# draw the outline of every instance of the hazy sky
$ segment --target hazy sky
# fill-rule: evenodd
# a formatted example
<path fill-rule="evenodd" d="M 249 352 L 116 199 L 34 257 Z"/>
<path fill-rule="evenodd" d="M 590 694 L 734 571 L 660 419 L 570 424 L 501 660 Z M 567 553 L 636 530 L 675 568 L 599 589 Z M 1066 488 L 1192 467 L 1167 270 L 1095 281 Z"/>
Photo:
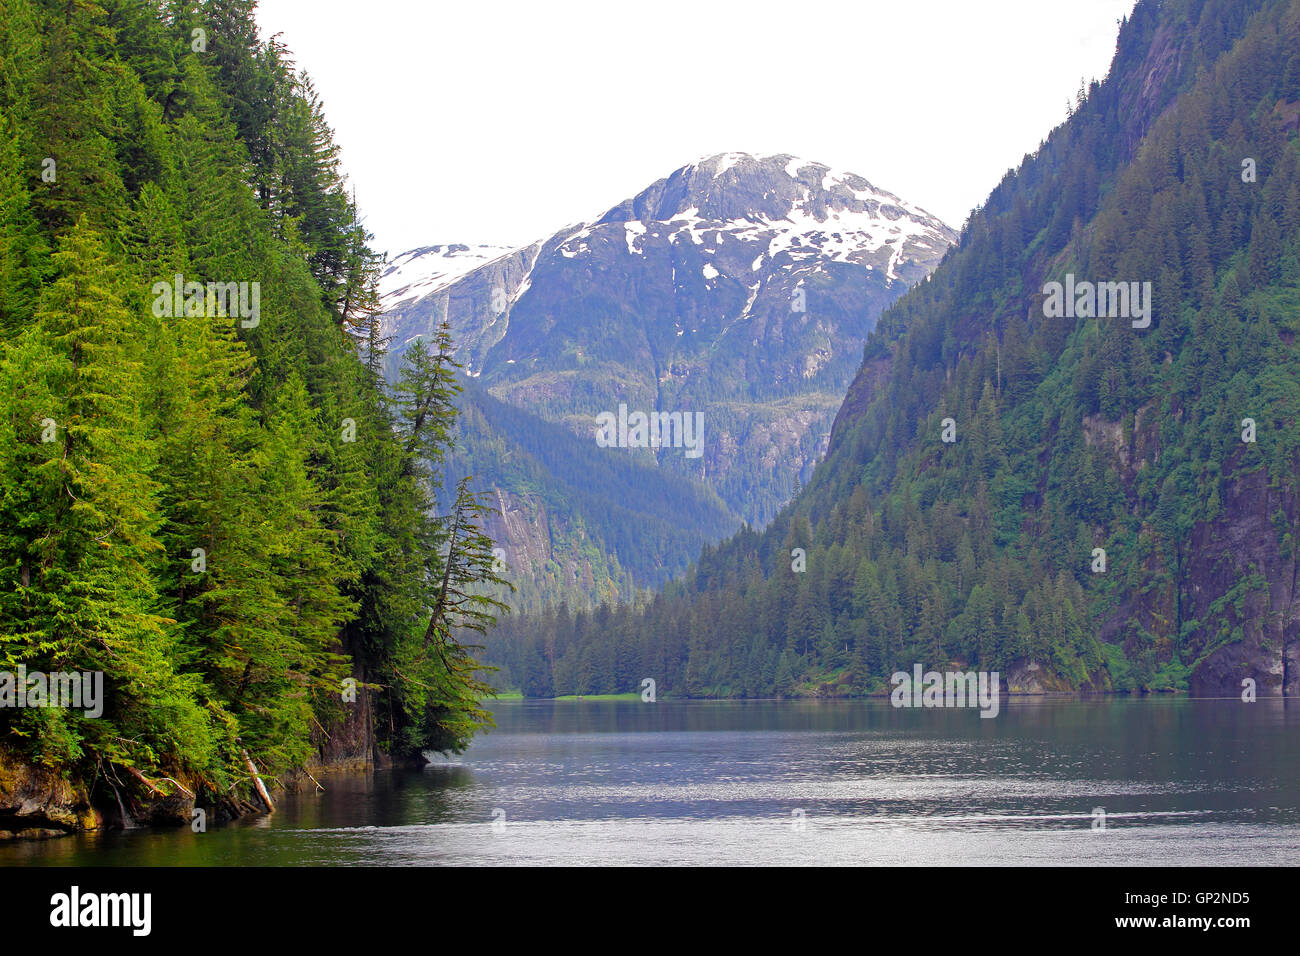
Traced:
<path fill-rule="evenodd" d="M 958 226 L 1004 174 L 1061 122 L 1082 78 L 1102 78 L 1110 65 L 1120 18 L 1130 13 L 1136 0 L 862 0 L 770 3 L 765 0 L 458 0 L 261 0 L 259 18 L 265 37 L 278 32 L 316 83 L 377 248 L 393 252 L 437 242 L 524 244 L 599 214 L 682 165 L 717 152 L 788 153 L 853 172 Z"/>

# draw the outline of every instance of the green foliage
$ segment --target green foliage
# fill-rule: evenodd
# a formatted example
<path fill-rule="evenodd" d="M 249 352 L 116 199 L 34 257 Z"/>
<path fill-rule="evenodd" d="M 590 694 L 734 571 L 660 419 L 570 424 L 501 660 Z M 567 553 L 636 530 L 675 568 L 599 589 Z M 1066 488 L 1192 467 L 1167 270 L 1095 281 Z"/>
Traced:
<path fill-rule="evenodd" d="M 705 548 L 687 578 L 640 607 L 569 615 L 565 609 L 505 625 L 490 658 L 527 694 L 631 690 L 639 678 L 652 675 L 666 693 L 739 696 L 871 692 L 895 669 L 956 664 L 1004 672 L 1032 662 L 1059 688 L 1184 689 L 1196 663 L 1224 640 L 1241 640 L 1268 588 L 1262 574 L 1227 565 L 1192 579 L 1198 541 L 1255 506 L 1264 507 L 1273 553 L 1293 556 L 1300 469 L 1300 364 L 1294 320 L 1300 235 L 1300 147 L 1293 113 L 1300 91 L 1287 85 L 1288 66 L 1300 44 L 1300 4 L 1290 0 L 1142 0 L 1123 26 L 1110 76 L 1087 91 L 1072 116 L 994 190 L 938 269 L 886 312 L 866 344 L 855 406 L 842 411 L 830 451 L 801 495 L 760 535 L 746 529 L 717 548 Z M 1101 281 L 1151 281 L 1154 324 L 1140 331 L 1124 320 L 1047 318 L 1039 289 L 1068 273 Z M 1262 474 L 1270 497 L 1232 500 Z M 1254 158 L 1261 175 L 1253 184 L 1241 176 L 1243 157 Z M 1258 423 L 1257 443 L 1241 441 L 1242 418 Z M 1093 548 L 1109 553 L 1106 573 L 1091 571 Z M 957 422 L 957 442 L 939 440 L 945 418 Z M 791 570 L 794 547 L 806 550 L 807 570 Z"/>
<path fill-rule="evenodd" d="M 457 390 L 445 330 L 434 354 L 415 350 L 401 384 L 391 395 L 376 374 L 376 257 L 346 189 L 320 100 L 279 43 L 259 41 L 248 0 L 210 0 L 193 8 L 130 2 L 0 0 L 0 561 L 0 669 L 104 672 L 107 705 L 101 718 L 55 707 L 0 711 L 0 742 L 66 774 L 98 780 L 113 764 L 195 781 L 216 796 L 247 780 L 245 748 L 271 778 L 326 752 L 328 726 L 373 726 L 374 744 L 403 759 L 429 749 L 458 750 L 489 720 L 478 701 L 488 692 L 463 633 L 484 633 L 502 606 L 477 591 L 502 587 L 482 525 L 487 508 L 462 487 L 446 517 L 436 514 L 438 471 L 451 440 Z M 200 293 L 170 301 L 175 282 L 200 283 Z M 191 30 L 203 28 L 212 41 L 207 52 L 192 49 Z M 363 687 L 356 704 L 344 700 L 347 677 Z M 224 301 L 209 283 L 244 287 Z"/>
<path fill-rule="evenodd" d="M 516 506 L 529 509 L 531 519 L 545 523 L 552 555 L 575 554 L 585 564 L 578 580 L 554 558 L 538 569 L 530 556 L 506 555 L 512 579 L 531 574 L 526 589 L 531 596 L 514 600 L 514 607 L 527 613 L 562 600 L 583 607 L 603 601 L 634 600 L 639 582 L 656 586 L 685 571 L 704 543 L 734 531 L 738 524 L 712 490 L 622 450 L 602 449 L 561 426 L 499 401 L 480 388 L 467 384 L 459 402 L 460 416 L 446 466 L 449 484 L 468 477 L 476 487 L 480 475 L 491 474 L 498 485 L 516 491 Z M 629 572 L 633 566 L 641 571 L 637 579 Z"/>

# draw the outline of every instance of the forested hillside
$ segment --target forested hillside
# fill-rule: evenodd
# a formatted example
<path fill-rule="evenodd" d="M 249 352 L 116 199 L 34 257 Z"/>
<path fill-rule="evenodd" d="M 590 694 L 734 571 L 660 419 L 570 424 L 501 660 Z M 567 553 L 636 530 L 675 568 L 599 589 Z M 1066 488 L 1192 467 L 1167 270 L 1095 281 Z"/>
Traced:
<path fill-rule="evenodd" d="M 494 488 L 485 491 L 495 508 L 484 518 L 490 537 L 497 542 L 514 592 L 507 598 L 515 611 L 540 611 L 554 595 L 586 595 L 591 604 L 633 601 L 642 587 L 659 586 L 686 570 L 704 545 L 734 532 L 740 523 L 709 488 L 655 466 L 649 452 L 639 456 L 622 449 L 604 449 L 564 427 L 497 400 L 472 379 L 464 379 L 452 448 L 446 460 L 447 491 L 454 492 L 460 480 L 494 476 Z"/>
<path fill-rule="evenodd" d="M 456 634 L 488 625 L 493 605 L 464 593 L 495 578 L 479 502 L 451 488 L 452 515 L 433 517 L 457 390 L 446 337 L 408 352 L 399 384 L 389 389 L 378 372 L 383 360 L 374 321 L 378 264 L 345 183 L 321 102 L 280 41 L 258 39 L 250 1 L 0 0 L 0 670 L 104 673 L 103 716 L 50 707 L 0 709 L 0 797 L 32 767 L 105 805 L 121 807 L 135 795 L 195 793 L 201 803 L 250 792 L 253 766 L 270 782 L 311 760 L 410 758 L 425 749 L 458 750 L 485 721 L 472 659 Z"/>
<path fill-rule="evenodd" d="M 1300 2 L 1289 0 L 1142 0 L 1122 27 L 1110 75 L 1082 93 L 1070 118 L 994 190 L 937 271 L 881 317 L 833 430 L 830 451 L 801 496 L 762 534 L 746 531 L 702 555 L 686 581 L 668 588 L 643 614 L 625 609 L 513 622 L 492 650 L 502 678 L 535 695 L 627 691 L 648 675 L 670 694 L 731 696 L 865 693 L 882 689 L 896 669 L 949 664 L 999 670 L 1012 689 L 1187 690 L 1204 695 L 1239 695 L 1247 678 L 1264 694 L 1300 693 L 1300 608 L 1296 543 L 1300 517 L 1300 143 Z M 1151 283 L 1151 324 L 1127 318 L 1051 317 L 1044 289 L 1071 276 L 1085 282 Z"/>

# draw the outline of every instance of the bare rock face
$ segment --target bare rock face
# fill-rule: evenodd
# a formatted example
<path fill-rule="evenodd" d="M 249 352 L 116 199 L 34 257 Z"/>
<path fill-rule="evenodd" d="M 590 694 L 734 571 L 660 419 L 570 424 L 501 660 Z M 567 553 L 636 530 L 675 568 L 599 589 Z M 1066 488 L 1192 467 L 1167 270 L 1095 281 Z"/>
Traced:
<path fill-rule="evenodd" d="M 1300 564 L 1295 553 L 1283 554 L 1277 522 L 1293 529 L 1300 527 L 1300 503 L 1294 494 L 1281 494 L 1271 486 L 1266 469 L 1261 468 L 1229 481 L 1219 517 L 1194 528 L 1184 595 L 1185 617 L 1201 622 L 1189 644 L 1198 659 L 1189 680 L 1189 690 L 1196 696 L 1241 697 L 1244 679 L 1254 680 L 1257 696 L 1300 695 Z"/>
<path fill-rule="evenodd" d="M 1171 626 L 1185 631 L 1181 655 L 1189 668 L 1188 689 L 1193 696 L 1240 698 L 1249 679 L 1257 696 L 1294 696 L 1300 691 L 1300 560 L 1287 544 L 1287 530 L 1300 527 L 1300 503 L 1293 491 L 1278 491 L 1264 466 L 1249 470 L 1237 459 L 1230 461 L 1217 515 L 1193 527 L 1179 574 L 1163 564 L 1157 549 L 1150 550 L 1143 567 L 1149 579 L 1165 582 L 1140 592 L 1126 593 L 1100 625 L 1099 638 L 1128 646 L 1140 628 L 1152 633 L 1167 632 Z M 1139 410 L 1131 442 L 1122 440 L 1119 425 L 1085 420 L 1085 440 L 1108 451 L 1130 489 L 1140 471 L 1159 455 L 1158 424 L 1149 407 Z M 1154 532 L 1147 526 L 1142 535 L 1150 540 Z"/>
<path fill-rule="evenodd" d="M 1047 693 L 1049 689 L 1045 681 L 1048 677 L 1047 671 L 1038 664 L 1033 662 L 1027 662 L 1012 669 L 1005 677 L 1007 692 L 1014 694 L 1039 695 Z"/>
<path fill-rule="evenodd" d="M 414 249 L 397 256 L 386 269 L 383 280 L 384 301 L 389 310 L 385 320 L 386 334 L 395 335 L 388 363 L 390 373 L 395 372 L 403 352 L 416 338 L 431 337 L 444 320 L 450 321 L 459 360 L 469 368 L 481 367 L 485 354 L 504 337 L 510 315 L 497 313 L 492 308 L 494 302 L 509 301 L 504 296 L 517 295 L 542 246 L 541 242 L 517 251 L 501 246 L 436 245 Z"/>
<path fill-rule="evenodd" d="M 86 792 L 46 769 L 33 766 L 0 750 L 0 838 L 42 839 L 96 829 L 104 825 L 104 818 L 91 804 Z"/>

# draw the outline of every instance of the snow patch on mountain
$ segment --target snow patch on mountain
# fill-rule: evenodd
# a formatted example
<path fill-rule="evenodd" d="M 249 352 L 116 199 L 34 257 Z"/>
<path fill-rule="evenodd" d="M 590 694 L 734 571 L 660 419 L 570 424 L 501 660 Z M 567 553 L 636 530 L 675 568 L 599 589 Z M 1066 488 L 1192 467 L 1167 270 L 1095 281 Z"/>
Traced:
<path fill-rule="evenodd" d="M 647 230 L 646 226 L 638 221 L 632 221 L 624 224 L 625 228 L 625 238 L 627 247 L 629 254 L 638 255 L 643 255 L 642 251 L 636 247 L 636 240 L 644 236 Z"/>
<path fill-rule="evenodd" d="M 828 274 L 831 264 L 854 266 L 886 288 L 916 280 L 921 264 L 937 262 L 958 235 L 935 216 L 855 174 L 788 154 L 761 156 L 732 152 L 706 157 L 678 169 L 593 221 L 573 223 L 529 247 L 446 245 L 424 247 L 398 255 L 382 275 L 380 290 L 390 332 L 412 315 L 428 326 L 447 317 L 467 344 L 462 360 L 471 372 L 479 371 L 490 350 L 508 337 L 516 314 L 530 315 L 529 304 L 537 300 L 547 323 L 564 314 L 564 302 L 550 300 L 561 289 L 598 277 L 633 278 L 635 288 L 654 289 L 656 268 L 668 273 L 665 285 L 682 316 L 714 314 L 722 307 L 724 322 L 742 320 L 788 295 L 789 284 L 814 273 Z M 689 265 L 703 280 L 678 285 L 678 266 Z M 736 281 L 748 291 L 737 314 Z M 497 290 L 506 296 L 503 310 Z"/>
<path fill-rule="evenodd" d="M 387 311 L 404 302 L 412 301 L 442 290 L 473 271 L 514 251 L 511 247 L 496 245 L 445 244 L 422 247 L 404 252 L 389 261 L 379 280 L 379 291 L 383 308 Z"/>

